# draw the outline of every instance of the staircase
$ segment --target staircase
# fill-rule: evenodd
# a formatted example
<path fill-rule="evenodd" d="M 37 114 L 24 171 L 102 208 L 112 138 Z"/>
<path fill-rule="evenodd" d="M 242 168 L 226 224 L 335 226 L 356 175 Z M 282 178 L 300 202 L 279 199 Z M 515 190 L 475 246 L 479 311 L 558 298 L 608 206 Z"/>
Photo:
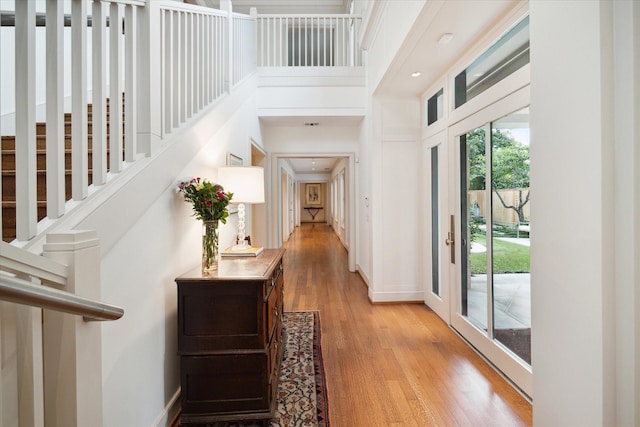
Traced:
<path fill-rule="evenodd" d="M 2 189 L 1 195 L 2 205 L 2 241 L 11 242 L 16 238 L 16 170 L 15 157 L 16 153 L 15 136 L 2 136 L 0 145 L 1 151 Z M 46 187 L 46 122 L 37 122 L 36 127 L 37 208 L 38 222 L 47 216 Z M 65 113 L 64 119 L 65 131 L 65 201 L 70 200 L 72 196 L 71 183 L 71 162 L 72 144 L 71 140 L 72 118 L 70 113 Z M 92 184 L 92 105 L 88 103 L 88 163 L 89 167 L 88 182 Z M 107 171 L 109 168 L 109 127 L 109 98 L 106 103 L 107 160 Z M 124 134 L 124 96 L 123 98 L 123 136 Z"/>

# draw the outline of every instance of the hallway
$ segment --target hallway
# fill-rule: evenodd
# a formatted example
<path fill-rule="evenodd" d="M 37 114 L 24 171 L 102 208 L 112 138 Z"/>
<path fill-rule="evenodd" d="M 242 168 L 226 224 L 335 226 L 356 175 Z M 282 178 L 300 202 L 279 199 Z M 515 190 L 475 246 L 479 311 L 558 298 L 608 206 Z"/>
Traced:
<path fill-rule="evenodd" d="M 366 286 L 358 274 L 349 272 L 347 266 L 347 252 L 328 225 L 306 223 L 296 229 L 285 246 L 285 311 L 319 310 L 322 329 L 322 345 L 329 395 L 330 422 L 333 427 L 386 426 L 525 426 L 532 424 L 532 407 L 469 347 L 434 313 L 422 304 L 370 304 Z"/>

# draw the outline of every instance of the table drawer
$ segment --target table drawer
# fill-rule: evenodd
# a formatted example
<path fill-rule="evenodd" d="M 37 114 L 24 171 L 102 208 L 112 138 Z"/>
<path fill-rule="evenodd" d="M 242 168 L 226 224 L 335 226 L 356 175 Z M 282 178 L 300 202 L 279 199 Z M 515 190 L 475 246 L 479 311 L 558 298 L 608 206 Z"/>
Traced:
<path fill-rule="evenodd" d="M 270 407 L 271 397 L 268 384 L 271 379 L 271 373 L 267 354 L 262 354 L 203 356 L 181 356 L 181 388 L 182 410 L 191 414 L 198 413 L 215 413 L 219 414 L 248 411 L 269 411 Z"/>
<path fill-rule="evenodd" d="M 265 349 L 269 337 L 266 333 L 263 321 L 264 303 L 262 297 L 264 282 L 243 282 L 239 283 L 225 283 L 213 285 L 202 283 L 191 284 L 178 287 L 178 349 L 180 354 L 193 354 L 208 353 L 231 348 L 240 349 Z"/>

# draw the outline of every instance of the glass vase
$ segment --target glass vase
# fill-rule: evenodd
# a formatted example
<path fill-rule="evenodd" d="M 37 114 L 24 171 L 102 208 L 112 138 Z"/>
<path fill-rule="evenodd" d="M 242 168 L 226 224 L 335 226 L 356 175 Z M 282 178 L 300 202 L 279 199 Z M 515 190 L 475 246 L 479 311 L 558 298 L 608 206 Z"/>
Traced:
<path fill-rule="evenodd" d="M 218 221 L 203 221 L 202 242 L 202 272 L 205 276 L 218 269 L 219 255 L 219 236 Z"/>

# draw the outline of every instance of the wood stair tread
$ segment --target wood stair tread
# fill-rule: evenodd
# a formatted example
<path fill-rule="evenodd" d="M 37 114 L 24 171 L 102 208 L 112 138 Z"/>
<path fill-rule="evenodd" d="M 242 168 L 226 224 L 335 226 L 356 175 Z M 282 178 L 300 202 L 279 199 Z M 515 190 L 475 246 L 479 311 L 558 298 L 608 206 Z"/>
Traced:
<path fill-rule="evenodd" d="M 15 186 L 16 172 L 15 167 L 16 145 L 16 139 L 15 135 L 0 136 L 0 145 L 2 188 L 2 240 L 10 241 L 16 238 L 16 222 L 15 213 L 16 207 L 15 194 L 16 190 Z M 38 221 L 46 216 L 46 167 L 44 168 L 46 160 L 46 122 L 36 122 L 35 127 L 35 136 L 36 176 Z M 71 179 L 72 171 L 68 166 L 73 152 L 72 137 L 73 118 L 71 113 L 64 113 L 62 122 L 64 143 L 63 144 L 65 167 L 65 200 L 71 200 Z M 87 168 L 88 182 L 91 186 L 93 172 L 91 159 L 93 155 L 93 104 L 87 104 L 86 132 L 87 142 L 88 170 Z M 105 99 L 105 109 L 103 117 L 106 130 L 105 137 L 107 159 L 110 157 L 110 128 L 112 124 L 110 112 L 110 98 Z M 122 114 L 122 124 L 123 152 L 125 143 L 124 136 L 126 130 L 125 119 L 125 102 L 123 93 Z M 109 170 L 109 162 L 107 161 L 107 170 Z"/>

